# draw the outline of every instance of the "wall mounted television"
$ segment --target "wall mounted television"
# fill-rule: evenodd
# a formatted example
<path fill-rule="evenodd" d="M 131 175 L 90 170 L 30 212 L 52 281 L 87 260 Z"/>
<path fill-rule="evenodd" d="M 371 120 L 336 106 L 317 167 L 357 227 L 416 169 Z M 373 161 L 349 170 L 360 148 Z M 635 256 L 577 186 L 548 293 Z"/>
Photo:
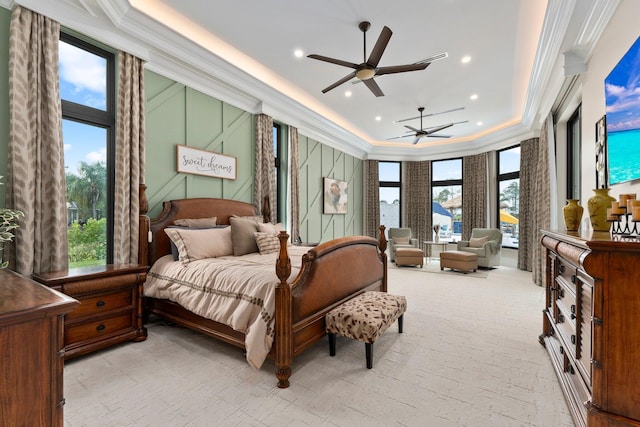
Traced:
<path fill-rule="evenodd" d="M 633 180 L 640 179 L 640 36 L 605 79 L 607 147 L 609 185 L 613 185 Z"/>

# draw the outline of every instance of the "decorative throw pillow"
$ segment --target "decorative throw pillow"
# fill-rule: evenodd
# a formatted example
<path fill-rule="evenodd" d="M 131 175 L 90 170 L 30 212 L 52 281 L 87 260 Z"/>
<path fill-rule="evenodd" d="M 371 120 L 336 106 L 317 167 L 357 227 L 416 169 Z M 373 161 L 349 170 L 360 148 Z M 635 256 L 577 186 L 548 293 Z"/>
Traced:
<path fill-rule="evenodd" d="M 257 224 L 258 232 L 274 234 L 278 234 L 281 232 L 279 231 L 284 231 L 284 226 L 280 223 L 275 224 L 269 223 L 261 223 Z"/>
<path fill-rule="evenodd" d="M 470 248 L 471 247 L 478 248 L 484 247 L 483 246 L 488 240 L 488 236 L 484 236 L 486 237 L 476 238 L 470 238 L 469 243 Z"/>
<path fill-rule="evenodd" d="M 259 224 L 262 223 L 264 223 L 264 218 L 260 215 L 245 216 L 241 216 L 233 214 L 231 217 L 244 219 L 251 220 Z"/>
<path fill-rule="evenodd" d="M 258 225 L 254 220 L 238 217 L 230 217 L 231 231 L 231 236 L 233 251 L 233 255 L 238 256 L 257 252 L 259 251 L 254 234 L 254 233 L 258 231 L 257 226 Z"/>
<path fill-rule="evenodd" d="M 233 255 L 230 226 L 221 228 L 195 229 L 166 228 L 165 232 L 178 249 L 178 260 L 184 264 L 186 264 L 192 261 L 205 258 L 213 258 L 223 256 Z"/>
<path fill-rule="evenodd" d="M 403 238 L 399 238 L 399 237 L 397 238 L 393 238 L 394 245 L 395 244 L 409 244 L 410 237 Z"/>
<path fill-rule="evenodd" d="M 217 217 L 212 217 L 208 218 L 183 219 L 174 219 L 174 224 L 178 226 L 183 226 L 191 228 L 209 228 L 217 225 Z"/>
<path fill-rule="evenodd" d="M 254 232 L 255 239 L 259 249 L 261 255 L 278 252 L 280 247 L 279 240 L 276 234 L 264 232 Z"/>

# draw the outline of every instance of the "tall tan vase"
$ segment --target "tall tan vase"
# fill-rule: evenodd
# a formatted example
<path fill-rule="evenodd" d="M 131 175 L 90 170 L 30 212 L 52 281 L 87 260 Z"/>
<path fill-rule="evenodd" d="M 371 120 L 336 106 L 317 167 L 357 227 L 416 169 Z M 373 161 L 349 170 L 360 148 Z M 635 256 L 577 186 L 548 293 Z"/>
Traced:
<path fill-rule="evenodd" d="M 593 189 L 595 194 L 590 198 L 589 198 L 587 206 L 592 227 L 594 231 L 609 231 L 610 229 L 611 223 L 607 222 L 607 208 L 611 208 L 611 202 L 616 201 L 616 199 L 610 196 L 608 188 Z"/>
<path fill-rule="evenodd" d="M 566 230 L 573 232 L 578 231 L 582 217 L 584 209 L 583 207 L 579 205 L 579 199 L 568 199 L 567 204 L 563 208 L 563 213 Z"/>

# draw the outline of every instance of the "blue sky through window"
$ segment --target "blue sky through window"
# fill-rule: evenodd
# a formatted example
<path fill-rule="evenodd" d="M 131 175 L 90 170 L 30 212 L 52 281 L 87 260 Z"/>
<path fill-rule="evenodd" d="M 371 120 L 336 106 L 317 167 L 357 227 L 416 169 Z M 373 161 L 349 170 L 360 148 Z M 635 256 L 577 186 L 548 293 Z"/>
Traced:
<path fill-rule="evenodd" d="M 106 59 L 60 40 L 59 45 L 59 66 L 61 99 L 101 110 L 106 110 Z M 106 150 L 107 138 L 105 129 L 98 127 L 68 120 L 63 120 L 63 132 L 65 165 L 66 171 L 77 175 L 77 169 L 81 161 L 91 164 L 99 161 L 106 163 Z"/>

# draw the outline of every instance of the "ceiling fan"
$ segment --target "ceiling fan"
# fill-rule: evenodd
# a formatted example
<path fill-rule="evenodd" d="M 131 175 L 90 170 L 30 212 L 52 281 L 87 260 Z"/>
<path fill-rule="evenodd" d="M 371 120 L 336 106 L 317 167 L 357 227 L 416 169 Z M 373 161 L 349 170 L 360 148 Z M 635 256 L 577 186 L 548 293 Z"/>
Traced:
<path fill-rule="evenodd" d="M 419 107 L 418 110 L 421 116 L 413 118 L 400 120 L 395 123 L 416 119 L 416 118 L 420 118 L 420 129 L 407 125 L 404 126 L 411 131 L 407 131 L 414 134 L 414 139 L 412 144 L 417 144 L 421 138 L 426 137 L 451 138 L 451 135 L 435 135 L 435 133 L 452 126 L 456 124 L 465 123 L 468 121 L 451 122 L 446 124 L 433 126 L 432 127 L 424 128 L 422 123 L 424 107 Z M 405 138 L 410 135 L 397 136 L 399 137 L 388 138 L 388 140 L 398 139 Z M 460 110 L 465 107 L 461 107 L 461 108 L 450 110 L 445 112 Z M 445 113 L 443 112 L 441 113 L 430 114 L 432 115 Z"/>
<path fill-rule="evenodd" d="M 347 82 L 355 77 L 362 81 L 371 91 L 377 97 L 384 96 L 384 94 L 378 85 L 372 78 L 376 76 L 413 71 L 424 70 L 430 63 L 420 63 L 382 67 L 378 67 L 379 62 L 393 33 L 388 27 L 384 27 L 375 45 L 368 58 L 366 56 L 366 33 L 369 29 L 371 24 L 367 21 L 364 21 L 359 24 L 359 28 L 363 33 L 364 42 L 363 55 L 364 62 L 359 64 L 315 54 L 308 55 L 308 57 L 314 59 L 339 65 L 355 70 L 346 76 L 321 91 L 325 93 Z"/>
<path fill-rule="evenodd" d="M 431 63 L 448 57 L 448 52 L 443 52 L 432 56 L 418 61 L 413 64 L 422 64 Z M 358 84 L 363 83 L 363 81 L 358 79 L 356 79 L 352 81 L 351 80 L 351 84 Z M 373 77 L 374 79 L 378 77 L 377 75 Z"/>

